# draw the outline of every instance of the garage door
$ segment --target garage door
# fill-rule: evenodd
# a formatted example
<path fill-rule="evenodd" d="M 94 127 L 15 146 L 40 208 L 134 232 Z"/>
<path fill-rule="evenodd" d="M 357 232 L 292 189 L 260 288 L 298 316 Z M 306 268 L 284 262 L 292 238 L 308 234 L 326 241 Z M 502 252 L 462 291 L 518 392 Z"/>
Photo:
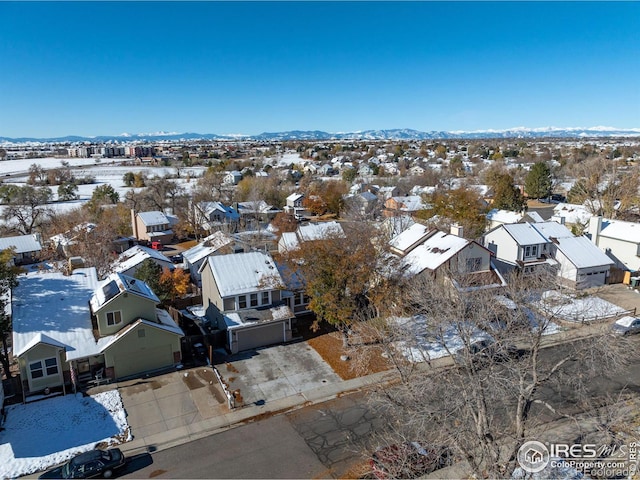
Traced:
<path fill-rule="evenodd" d="M 587 275 L 585 274 L 581 275 L 580 282 L 580 288 L 590 288 L 598 286 L 606 285 L 606 272 L 598 272 L 600 273 L 595 273 Z"/>
<path fill-rule="evenodd" d="M 150 371 L 170 366 L 174 364 L 172 346 L 170 345 L 163 345 L 156 347 L 142 350 L 134 356 L 118 356 L 114 358 L 115 368 L 115 376 L 119 379 L 125 377 L 138 375 Z"/>
<path fill-rule="evenodd" d="M 280 321 L 279 323 L 266 325 L 250 329 L 243 329 L 237 332 L 238 351 L 241 351 L 274 344 L 284 342 L 284 329 L 283 325 Z"/>

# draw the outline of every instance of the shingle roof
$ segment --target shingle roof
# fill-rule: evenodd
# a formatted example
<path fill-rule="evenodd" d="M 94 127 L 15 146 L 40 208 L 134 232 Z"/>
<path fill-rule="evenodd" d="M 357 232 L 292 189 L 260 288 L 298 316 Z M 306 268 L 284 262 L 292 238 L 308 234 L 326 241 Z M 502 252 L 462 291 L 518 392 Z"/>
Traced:
<path fill-rule="evenodd" d="M 636 223 L 624 221 L 603 219 L 602 224 L 602 229 L 600 235 L 637 244 L 640 243 L 640 223 Z"/>
<path fill-rule="evenodd" d="M 263 252 L 250 252 L 233 254 L 213 256 L 207 259 L 208 264 L 212 271 L 215 282 L 222 297 L 237 295 L 260 291 L 277 289 L 283 285 L 281 276 L 272 258 Z"/>
<path fill-rule="evenodd" d="M 157 225 L 164 225 L 170 223 L 168 218 L 163 212 L 157 211 L 149 211 L 147 212 L 140 212 L 137 214 L 138 216 L 146 226 Z"/>

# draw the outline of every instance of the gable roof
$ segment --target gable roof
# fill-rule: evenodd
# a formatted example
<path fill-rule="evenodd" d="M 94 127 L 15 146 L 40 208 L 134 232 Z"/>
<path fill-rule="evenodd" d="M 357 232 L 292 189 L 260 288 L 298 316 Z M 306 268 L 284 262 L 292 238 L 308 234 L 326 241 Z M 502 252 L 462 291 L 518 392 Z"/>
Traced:
<path fill-rule="evenodd" d="M 406 272 L 414 274 L 418 274 L 426 269 L 435 270 L 445 263 L 468 245 L 475 242 L 447 233 L 440 231 L 436 231 L 420 245 L 416 247 L 403 258 L 401 265 L 406 268 Z"/>
<path fill-rule="evenodd" d="M 261 291 L 279 289 L 284 283 L 272 258 L 263 252 L 252 252 L 221 255 L 208 257 L 207 261 L 203 266 L 207 265 L 211 268 L 212 274 L 221 296 L 225 297 Z"/>
<path fill-rule="evenodd" d="M 555 238 L 560 238 L 575 237 L 571 232 L 566 226 L 554 221 L 549 222 L 542 222 L 531 224 L 533 228 L 537 230 L 548 239 Z"/>
<path fill-rule="evenodd" d="M 147 212 L 139 212 L 137 215 L 142 221 L 146 226 L 157 225 L 164 225 L 170 223 L 168 218 L 163 212 L 157 211 L 149 211 Z"/>
<path fill-rule="evenodd" d="M 157 305 L 161 301 L 144 281 L 119 273 L 113 273 L 98 285 L 94 293 L 91 297 L 90 302 L 93 313 L 100 309 L 112 300 L 117 297 L 122 293 L 129 293 L 138 297 L 153 301 Z"/>
<path fill-rule="evenodd" d="M 184 259 L 189 263 L 193 265 L 202 259 L 214 253 L 218 250 L 231 243 L 234 241 L 232 237 L 223 232 L 218 231 L 205 238 L 198 244 L 182 253 Z"/>
<path fill-rule="evenodd" d="M 413 248 L 419 243 L 427 237 L 430 231 L 428 227 L 419 223 L 415 223 L 388 242 L 392 248 L 404 254 L 408 253 Z"/>
<path fill-rule="evenodd" d="M 301 241 L 312 241 L 325 239 L 334 236 L 345 237 L 345 233 L 340 223 L 333 221 L 328 222 L 316 223 L 310 223 L 299 226 L 296 233 Z"/>
<path fill-rule="evenodd" d="M 586 237 L 581 236 L 579 237 L 570 237 L 558 238 L 554 243 L 561 252 L 566 256 L 568 260 L 578 268 L 583 268 L 610 265 L 615 263 L 601 250 Z"/>
<path fill-rule="evenodd" d="M 498 228 L 503 228 L 515 240 L 518 245 L 533 245 L 550 242 L 546 237 L 545 237 L 529 223 L 517 223 L 513 224 L 504 224 L 499 226 Z"/>
<path fill-rule="evenodd" d="M 408 212 L 417 211 L 425 208 L 425 205 L 421 197 L 416 195 L 410 195 L 412 196 L 396 197 L 391 197 L 391 200 L 395 201 L 399 206 L 399 210 Z"/>
<path fill-rule="evenodd" d="M 103 352 L 121 340 L 133 331 L 140 326 L 145 326 L 159 329 L 181 337 L 184 336 L 184 332 L 175 322 L 167 312 L 161 309 L 156 309 L 157 316 L 155 321 L 140 318 L 124 327 L 116 333 L 106 338 L 106 341 L 100 343 L 100 351 Z"/>
<path fill-rule="evenodd" d="M 136 245 L 128 249 L 119 255 L 118 259 L 114 262 L 113 267 L 116 272 L 124 272 L 140 264 L 145 260 L 150 258 L 171 270 L 175 268 L 171 260 L 159 251 L 146 247 L 140 245 Z"/>
<path fill-rule="evenodd" d="M 487 213 L 486 218 L 491 221 L 498 222 L 505 224 L 518 223 L 524 216 L 520 213 L 502 209 L 492 209 Z"/>
<path fill-rule="evenodd" d="M 220 212 L 223 216 L 229 220 L 239 220 L 239 214 L 233 207 L 227 206 L 220 202 L 199 202 L 196 206 L 204 215 L 208 216 L 215 212 Z"/>
<path fill-rule="evenodd" d="M 12 301 L 13 343 L 14 355 L 20 356 L 39 342 L 65 347 L 66 351 L 72 351 L 87 343 L 95 345 L 88 301 L 98 284 L 95 267 L 75 269 L 71 275 L 65 275 L 48 265 L 45 270 L 33 270 L 19 277 L 19 285 L 13 290 Z"/>
<path fill-rule="evenodd" d="M 19 236 L 13 236 L 0 238 L 0 250 L 5 250 L 10 248 L 14 248 L 16 254 L 38 251 L 42 251 L 42 247 L 39 241 L 37 240 L 35 235 L 23 235 Z"/>

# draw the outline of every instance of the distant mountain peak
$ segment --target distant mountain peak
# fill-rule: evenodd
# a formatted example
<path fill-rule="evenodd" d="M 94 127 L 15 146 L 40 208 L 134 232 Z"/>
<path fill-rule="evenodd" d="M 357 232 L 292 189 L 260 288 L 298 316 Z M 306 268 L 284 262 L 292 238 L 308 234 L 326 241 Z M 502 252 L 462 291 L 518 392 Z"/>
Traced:
<path fill-rule="evenodd" d="M 530 128 L 520 126 L 502 130 L 491 129 L 468 131 L 463 130 L 447 131 L 432 131 L 426 132 L 408 128 L 396 129 L 358 130 L 350 132 L 336 132 L 332 133 L 318 130 L 295 130 L 280 132 L 266 132 L 256 135 L 232 134 L 203 134 L 187 132 L 183 133 L 159 131 L 152 133 L 122 133 L 118 135 L 89 137 L 85 136 L 71 136 L 51 138 L 16 138 L 0 137 L 0 143 L 5 144 L 36 143 L 114 142 L 135 142 L 206 140 L 231 140 L 283 141 L 290 140 L 310 141 L 343 140 L 421 140 L 520 138 L 570 138 L 633 137 L 640 136 L 640 128 L 620 128 L 604 126 L 586 127 L 542 127 Z"/>

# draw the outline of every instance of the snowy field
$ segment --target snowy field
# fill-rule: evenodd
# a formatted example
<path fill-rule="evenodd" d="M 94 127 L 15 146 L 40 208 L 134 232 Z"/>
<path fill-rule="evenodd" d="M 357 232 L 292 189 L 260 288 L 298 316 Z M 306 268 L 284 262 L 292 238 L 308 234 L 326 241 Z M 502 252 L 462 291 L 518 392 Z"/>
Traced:
<path fill-rule="evenodd" d="M 93 449 L 98 444 L 116 445 L 131 440 L 131 436 L 120 394 L 116 389 L 85 398 L 80 394 L 62 396 L 25 404 L 6 407 L 7 415 L 4 430 L 0 431 L 0 478 L 14 478 L 46 469 L 63 462 L 79 453 Z"/>
<path fill-rule="evenodd" d="M 12 160 L 0 162 L 0 179 L 6 174 L 24 174 L 24 177 L 14 177 L 4 180 L 4 183 L 22 186 L 26 185 L 29 167 L 35 163 L 46 169 L 61 168 L 61 161 L 67 161 L 73 166 L 82 167 L 73 169 L 74 176 L 78 178 L 90 176 L 95 178 L 95 184 L 78 185 L 78 200 L 63 202 L 57 202 L 57 186 L 50 186 L 53 193 L 54 203 L 49 205 L 55 212 L 65 212 L 81 206 L 91 199 L 94 190 L 99 186 L 109 184 L 117 191 L 122 200 L 129 190 L 142 190 L 124 186 L 123 175 L 128 172 L 143 172 L 147 178 L 162 177 L 169 175 L 174 176 L 178 173 L 178 169 L 171 167 L 154 167 L 138 165 L 124 166 L 120 164 L 122 160 L 113 162 L 105 159 L 98 163 L 93 159 L 68 159 L 46 158 L 42 159 Z M 180 178 L 173 179 L 189 193 L 195 185 L 197 178 L 203 175 L 206 167 L 179 168 Z"/>

